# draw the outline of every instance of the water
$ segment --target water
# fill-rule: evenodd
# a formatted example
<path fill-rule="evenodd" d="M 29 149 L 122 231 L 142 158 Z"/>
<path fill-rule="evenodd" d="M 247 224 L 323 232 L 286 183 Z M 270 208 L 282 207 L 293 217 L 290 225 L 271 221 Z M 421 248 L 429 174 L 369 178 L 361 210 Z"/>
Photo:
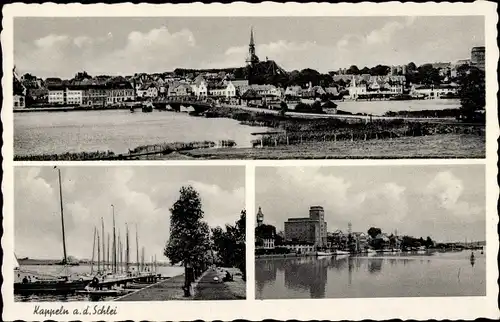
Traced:
<path fill-rule="evenodd" d="M 366 257 L 324 258 L 309 257 L 293 258 L 256 259 L 256 298 L 261 299 L 294 299 L 317 298 L 361 298 L 384 297 L 427 297 L 450 296 L 485 296 L 486 290 L 485 255 L 475 252 L 475 262 L 472 267 L 470 260 L 470 252 L 463 251 L 450 253 L 432 253 L 424 255 L 408 254 Z"/>
<path fill-rule="evenodd" d="M 268 129 L 241 125 L 238 121 L 225 118 L 207 118 L 190 116 L 186 113 L 162 112 L 143 113 L 139 111 L 134 114 L 127 110 L 102 110 L 95 111 L 52 112 L 14 113 L 14 151 L 16 155 L 58 154 L 68 152 L 80 152 L 105 151 L 110 150 L 116 153 L 126 153 L 130 149 L 143 145 L 170 142 L 178 142 L 234 140 L 238 147 L 251 147 L 251 140 L 257 138 L 250 133 L 266 131 Z"/>
<path fill-rule="evenodd" d="M 389 111 L 395 112 L 402 111 L 436 110 L 440 110 L 452 108 L 460 108 L 460 101 L 456 99 L 433 99 L 431 100 L 420 100 L 398 101 L 352 101 L 336 102 L 338 105 L 338 109 L 356 114 L 357 113 L 364 113 L 376 115 L 382 115 Z"/>
<path fill-rule="evenodd" d="M 76 301 L 112 301 L 115 297 L 108 296 L 106 297 L 91 298 L 87 295 L 83 294 L 76 294 L 56 295 L 44 294 L 22 295 L 15 294 L 14 297 L 15 301 L 24 302 L 54 302 L 59 301 L 63 302 Z M 62 266 L 54 265 L 22 265 L 21 268 L 24 271 L 31 271 L 49 275 L 57 275 L 62 274 L 64 268 Z M 181 266 L 158 266 L 156 272 L 157 274 L 161 274 L 162 276 L 171 277 L 183 274 L 185 269 Z M 70 275 L 77 274 L 85 274 L 90 273 L 90 265 L 80 265 L 78 266 L 72 266 L 68 267 L 69 273 Z"/>

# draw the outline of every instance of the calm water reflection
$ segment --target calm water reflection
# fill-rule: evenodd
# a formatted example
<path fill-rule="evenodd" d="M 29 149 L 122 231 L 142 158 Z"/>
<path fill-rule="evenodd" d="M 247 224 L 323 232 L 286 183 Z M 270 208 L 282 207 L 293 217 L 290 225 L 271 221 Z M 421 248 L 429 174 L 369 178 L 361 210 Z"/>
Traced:
<path fill-rule="evenodd" d="M 116 153 L 122 153 L 141 145 L 171 142 L 177 142 L 233 140 L 237 143 L 237 147 L 251 147 L 251 140 L 257 138 L 250 133 L 267 131 L 263 128 L 240 125 L 238 121 L 224 118 L 214 118 L 192 117 L 185 113 L 165 112 L 142 113 L 142 112 L 131 113 L 127 110 L 102 110 L 97 111 L 51 112 L 19 113 L 14 114 L 14 153 L 18 155 L 63 153 L 67 152 L 100 151 L 110 150 Z"/>
<path fill-rule="evenodd" d="M 293 258 L 256 259 L 256 297 L 260 299 L 301 298 L 339 298 L 384 297 L 452 296 L 484 296 L 486 291 L 485 256 L 475 252 L 476 260 L 471 264 L 469 252 L 457 252 L 455 253 L 433 253 L 422 255 L 412 254 L 366 257 L 322 258 L 309 257 Z"/>

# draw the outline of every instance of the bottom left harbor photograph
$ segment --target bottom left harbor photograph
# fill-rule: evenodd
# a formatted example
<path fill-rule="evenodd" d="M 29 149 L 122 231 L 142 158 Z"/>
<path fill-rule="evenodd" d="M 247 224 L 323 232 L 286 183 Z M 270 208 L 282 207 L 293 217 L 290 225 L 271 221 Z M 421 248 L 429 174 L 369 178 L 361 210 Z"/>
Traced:
<path fill-rule="evenodd" d="M 16 166 L 14 180 L 14 261 L 11 266 L 14 271 L 14 301 L 19 302 L 106 301 L 224 300 L 246 299 L 246 255 L 245 166 Z"/>

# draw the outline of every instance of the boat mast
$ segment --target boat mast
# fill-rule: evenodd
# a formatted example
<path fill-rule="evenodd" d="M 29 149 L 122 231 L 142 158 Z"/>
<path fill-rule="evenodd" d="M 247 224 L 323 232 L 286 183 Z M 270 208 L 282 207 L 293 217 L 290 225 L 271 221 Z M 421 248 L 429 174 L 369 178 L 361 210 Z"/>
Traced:
<path fill-rule="evenodd" d="M 138 273 L 140 269 L 139 254 L 139 249 L 138 238 L 138 234 L 137 223 L 136 226 L 136 253 L 137 267 L 137 271 Z"/>
<path fill-rule="evenodd" d="M 110 248 L 109 250 L 110 244 L 110 235 L 111 234 L 107 233 L 107 247 L 106 258 L 108 269 L 112 268 L 110 266 Z"/>
<path fill-rule="evenodd" d="M 103 217 L 101 217 L 102 235 L 102 266 L 103 272 L 106 268 L 105 263 L 105 257 L 106 259 L 105 252 L 106 249 L 105 244 L 105 235 L 104 224 Z"/>
<path fill-rule="evenodd" d="M 100 242 L 99 232 L 97 232 L 97 258 L 98 256 L 97 264 L 97 268 L 98 274 L 100 271 L 100 266 L 101 256 L 100 251 L 101 247 Z"/>
<path fill-rule="evenodd" d="M 63 259 L 63 264 L 66 265 L 67 263 L 66 240 L 65 242 L 65 229 L 64 220 L 62 192 L 61 174 L 60 169 L 55 166 L 54 168 L 58 170 L 59 187 L 60 207 L 61 220 L 62 228 L 63 249 L 63 254 L 64 258 Z"/>
<path fill-rule="evenodd" d="M 93 242 L 92 254 L 91 269 L 91 274 L 93 274 L 94 264 L 95 249 L 96 235 L 96 227 L 94 227 Z"/>
<path fill-rule="evenodd" d="M 126 224 L 126 271 L 128 274 L 129 268 L 130 255 L 129 252 L 129 235 L 128 224 Z"/>
<path fill-rule="evenodd" d="M 141 252 L 141 270 L 143 271 L 145 270 L 144 265 L 144 247 L 142 247 Z"/>
<path fill-rule="evenodd" d="M 112 250 L 113 254 L 112 259 L 112 269 L 115 274 L 117 273 L 117 259 L 116 254 L 117 250 L 116 239 L 115 217 L 114 205 L 111 205 L 113 210 L 113 241 Z"/>

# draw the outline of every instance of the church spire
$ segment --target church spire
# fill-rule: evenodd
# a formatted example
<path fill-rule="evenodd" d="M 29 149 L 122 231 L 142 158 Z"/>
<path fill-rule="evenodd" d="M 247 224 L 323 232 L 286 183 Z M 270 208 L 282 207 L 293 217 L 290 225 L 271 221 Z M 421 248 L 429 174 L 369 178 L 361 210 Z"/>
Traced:
<path fill-rule="evenodd" d="M 254 38 L 253 27 L 251 27 L 250 40 L 249 47 L 249 51 L 248 56 L 246 61 L 248 65 L 252 66 L 254 64 L 259 62 L 259 59 L 256 54 L 255 49 L 255 43 Z"/>
<path fill-rule="evenodd" d="M 251 29 L 250 40 L 250 46 L 255 46 L 254 40 L 253 27 L 252 25 Z"/>

